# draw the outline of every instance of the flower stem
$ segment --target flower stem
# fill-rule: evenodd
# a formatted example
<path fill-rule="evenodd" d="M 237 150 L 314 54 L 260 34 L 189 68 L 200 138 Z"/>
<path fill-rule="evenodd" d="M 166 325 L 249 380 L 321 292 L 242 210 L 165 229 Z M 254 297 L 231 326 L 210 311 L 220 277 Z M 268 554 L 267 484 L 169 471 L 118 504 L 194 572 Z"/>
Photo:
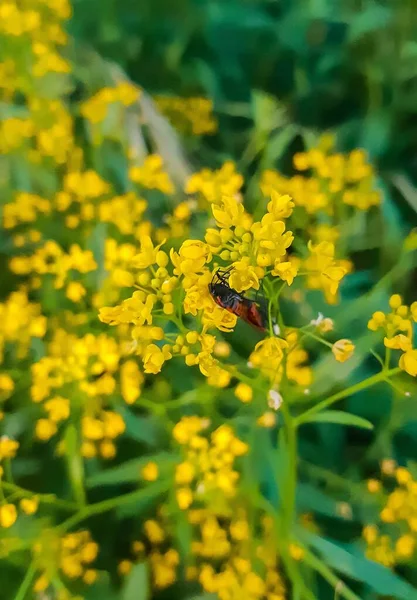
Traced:
<path fill-rule="evenodd" d="M 76 525 L 89 517 L 109 511 L 118 506 L 134 502 L 139 503 L 139 502 L 147 499 L 151 499 L 156 495 L 158 495 L 167 490 L 169 486 L 169 482 L 160 482 L 144 489 L 135 490 L 129 493 L 111 498 L 83 507 L 75 514 L 60 524 L 57 528 L 61 533 L 67 531 Z"/>
<path fill-rule="evenodd" d="M 39 501 L 41 503 L 54 505 L 56 508 L 60 508 L 66 510 L 72 511 L 78 509 L 78 504 L 64 500 L 59 499 L 53 494 L 38 494 L 11 483 L 2 481 L 2 486 L 5 491 L 16 494 L 18 496 L 31 498 L 35 496 Z"/>
<path fill-rule="evenodd" d="M 36 572 L 36 566 L 34 562 L 32 562 L 28 569 L 22 582 L 13 600 L 24 600 L 31 584 L 35 576 Z"/>
<path fill-rule="evenodd" d="M 400 372 L 401 368 L 397 367 L 387 371 L 383 370 L 381 372 L 330 396 L 317 404 L 294 419 L 293 422 L 297 427 L 309 421 L 312 416 L 327 408 L 336 402 L 356 393 L 364 390 L 376 384 L 386 380 L 388 378 Z"/>

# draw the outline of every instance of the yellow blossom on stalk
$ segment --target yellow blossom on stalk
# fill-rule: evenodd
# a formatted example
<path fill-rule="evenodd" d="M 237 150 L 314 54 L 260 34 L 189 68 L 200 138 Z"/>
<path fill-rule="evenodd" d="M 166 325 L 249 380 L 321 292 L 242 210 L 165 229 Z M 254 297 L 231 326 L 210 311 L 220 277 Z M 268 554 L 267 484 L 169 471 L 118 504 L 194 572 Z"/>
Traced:
<path fill-rule="evenodd" d="M 136 361 L 132 360 L 125 361 L 120 369 L 121 393 L 123 398 L 127 404 L 133 404 L 139 397 L 141 393 L 141 386 L 144 380 L 143 374 L 141 372 Z"/>
<path fill-rule="evenodd" d="M 208 245 L 199 240 L 186 240 L 181 246 L 178 254 L 172 250 L 170 254 L 171 260 L 174 266 L 174 275 L 188 275 L 201 272 L 206 263 L 211 262 L 211 253 Z"/>
<path fill-rule="evenodd" d="M 326 300 L 329 304 L 334 304 L 337 300 L 337 293 L 341 281 L 348 271 L 345 261 L 337 260 L 334 258 L 335 254 L 335 248 L 333 244 L 329 242 L 321 242 L 315 246 L 310 240 L 308 247 L 310 255 L 304 262 L 304 268 L 308 271 L 307 286 L 312 289 L 321 289 L 324 293 Z"/>
<path fill-rule="evenodd" d="M 115 87 L 105 87 L 101 89 L 93 96 L 81 104 L 80 111 L 83 117 L 90 121 L 94 126 L 105 120 L 110 106 L 115 103 L 119 103 L 126 107 L 135 103 L 140 98 L 140 89 L 136 86 L 127 81 L 118 83 Z"/>
<path fill-rule="evenodd" d="M 150 344 L 144 352 L 143 357 L 144 372 L 156 374 L 160 371 L 164 362 L 172 358 L 171 348 L 168 344 L 164 345 L 161 350 L 156 344 Z"/>
<path fill-rule="evenodd" d="M 55 578 L 64 576 L 71 580 L 81 579 L 88 584 L 93 584 L 96 578 L 96 573 L 91 567 L 98 554 L 98 546 L 92 539 L 88 531 L 81 531 L 67 534 L 60 538 L 53 529 L 44 529 L 33 547 L 34 564 L 38 574 L 34 584 L 34 591 L 39 593 L 46 590 L 50 585 L 54 585 Z"/>
<path fill-rule="evenodd" d="M 83 274 L 87 273 L 96 269 L 97 265 L 91 250 L 82 250 L 78 244 L 72 244 L 68 253 L 65 253 L 59 245 L 54 240 L 48 240 L 42 247 L 37 249 L 31 257 L 17 257 L 10 260 L 10 267 L 13 272 L 20 274 L 27 274 L 52 275 L 54 279 L 54 287 L 61 290 L 64 285 L 70 270 L 78 271 Z"/>
<path fill-rule="evenodd" d="M 272 271 L 272 275 L 278 276 L 290 286 L 293 283 L 294 279 L 297 275 L 299 267 L 297 263 L 294 259 L 290 261 L 277 262 L 274 267 Z"/>
<path fill-rule="evenodd" d="M 185 98 L 170 96 L 156 96 L 154 99 L 159 110 L 170 120 L 174 127 L 185 133 L 191 133 L 196 136 L 205 134 L 206 135 L 214 133 L 217 128 L 217 122 L 213 115 L 213 104 L 210 98 L 190 97 Z"/>
<path fill-rule="evenodd" d="M 142 468 L 141 473 L 142 478 L 146 481 L 153 481 L 157 480 L 159 474 L 159 470 L 158 466 L 155 462 L 151 461 L 150 461 Z"/>
<path fill-rule="evenodd" d="M 250 265 L 250 261 L 249 257 L 244 257 L 233 263 L 233 269 L 230 275 L 229 284 L 232 288 L 240 292 L 247 290 L 251 288 L 255 289 L 259 289 L 260 284 L 259 281 L 259 269 Z"/>
<path fill-rule="evenodd" d="M 175 190 L 174 186 L 168 174 L 163 169 L 163 161 L 160 155 L 154 154 L 148 156 L 141 167 L 137 166 L 132 166 L 129 170 L 129 176 L 132 181 L 147 189 L 156 189 L 168 195 L 173 194 Z"/>
<path fill-rule="evenodd" d="M 417 323 L 417 302 L 413 302 L 410 306 L 404 305 L 401 295 L 395 294 L 390 297 L 389 304 L 392 311 L 386 313 L 379 311 L 374 312 L 368 323 L 368 328 L 373 331 L 377 331 L 381 330 L 385 333 L 384 342 L 385 347 L 390 350 L 400 350 L 402 353 L 399 359 L 399 367 L 413 377 L 417 377 L 417 349 L 413 347 L 414 343 L 413 336 L 413 323 Z"/>
<path fill-rule="evenodd" d="M 15 440 L 12 439 L 7 436 L 2 436 L 0 439 L 0 460 L 14 458 L 19 447 L 19 443 Z"/>
<path fill-rule="evenodd" d="M 69 283 L 66 289 L 66 295 L 72 302 L 76 303 L 80 301 L 87 293 L 85 287 L 79 282 L 74 282 L 74 281 Z"/>
<path fill-rule="evenodd" d="M 14 197 L 14 201 L 4 205 L 3 210 L 3 224 L 6 229 L 10 229 L 15 227 L 21 223 L 28 223 L 36 221 L 40 215 L 50 214 L 52 207 L 50 201 L 35 194 L 24 192 L 17 192 Z"/>
<path fill-rule="evenodd" d="M 302 208 L 309 214 L 322 213 L 333 214 L 337 205 L 343 203 L 359 210 L 368 210 L 373 206 L 380 204 L 380 194 L 376 189 L 376 179 L 372 167 L 368 162 L 365 152 L 359 149 L 354 150 L 348 154 L 344 154 L 332 152 L 333 145 L 325 147 L 319 144 L 305 152 L 296 153 L 293 158 L 294 167 L 298 171 L 303 173 L 309 170 L 309 175 L 299 174 L 289 178 L 273 170 L 264 171 L 261 180 L 261 190 L 266 197 L 274 190 L 284 193 L 289 193 L 293 198 L 296 206 Z"/>
<path fill-rule="evenodd" d="M 365 526 L 362 533 L 367 546 L 366 553 L 368 557 L 387 566 L 391 567 L 396 564 L 407 563 L 413 559 L 417 545 L 417 511 L 415 501 L 415 495 L 417 487 L 417 483 L 409 470 L 404 467 L 398 467 L 388 474 L 395 477 L 397 484 L 387 495 L 380 496 L 383 501 L 379 516 L 380 523 Z M 372 480 L 377 491 L 382 488 L 381 482 L 377 480 Z"/>
<path fill-rule="evenodd" d="M 175 479 L 178 487 L 176 494 L 179 507 L 183 510 L 188 509 L 195 499 L 210 497 L 215 504 L 224 505 L 225 498 L 232 497 L 236 494 L 236 484 L 240 474 L 232 468 L 235 458 L 248 452 L 248 446 L 236 437 L 231 427 L 223 425 L 211 433 L 210 438 L 200 435 L 208 425 L 205 421 L 196 417 L 184 417 L 174 428 L 173 435 L 177 442 L 183 446 L 184 456 L 184 461 L 177 466 Z"/>
<path fill-rule="evenodd" d="M 0 505 L 0 528 L 9 528 L 16 522 L 17 518 L 17 511 L 15 505 L 10 503 Z"/>
<path fill-rule="evenodd" d="M 20 502 L 20 507 L 23 512 L 28 515 L 32 515 L 32 514 L 36 513 L 37 510 L 39 505 L 39 499 L 35 496 L 31 497 L 33 498 L 23 498 Z"/>
<path fill-rule="evenodd" d="M 243 177 L 235 171 L 235 166 L 233 162 L 229 161 L 224 163 L 222 167 L 218 170 L 213 171 L 206 168 L 199 172 L 192 175 L 188 180 L 185 187 L 186 194 L 199 194 L 206 202 L 213 203 L 219 203 L 224 196 L 235 198 L 240 201 L 240 190 L 243 184 Z"/>
<path fill-rule="evenodd" d="M 14 381 L 9 375 L 4 373 L 0 373 L 0 400 L 5 400 L 10 397 L 14 389 Z M 2 345 L 0 337 L 0 352 Z M 0 356 L 1 358 L 1 351 Z"/>
<path fill-rule="evenodd" d="M 351 340 L 347 339 L 341 339 L 334 343 L 332 347 L 332 351 L 337 361 L 342 363 L 348 360 L 354 354 L 355 346 Z"/>
<path fill-rule="evenodd" d="M 284 340 L 277 337 L 269 337 L 257 343 L 249 359 L 252 366 L 259 369 L 269 380 L 272 386 L 278 384 L 282 376 L 280 368 L 284 357 L 284 352 L 288 347 L 288 343 Z"/>
<path fill-rule="evenodd" d="M 110 185 L 95 171 L 91 169 L 88 169 L 84 171 L 75 170 L 68 173 L 64 178 L 64 191 L 73 195 L 77 201 L 88 199 L 93 199 L 98 198 L 110 192 Z"/>
<path fill-rule="evenodd" d="M 43 338 L 46 331 L 46 319 L 41 313 L 41 308 L 39 304 L 29 302 L 27 294 L 23 289 L 20 291 L 12 292 L 4 303 L 0 303 L 0 361 L 3 357 L 3 349 L 6 343 L 11 343 L 16 344 L 18 358 L 22 359 L 26 356 L 30 345 L 31 338 Z M 6 386 L 10 389 L 10 381 Z"/>
<path fill-rule="evenodd" d="M 235 396 L 242 402 L 244 403 L 248 403 L 252 401 L 253 393 L 252 387 L 250 385 L 240 382 L 236 387 L 234 391 Z"/>

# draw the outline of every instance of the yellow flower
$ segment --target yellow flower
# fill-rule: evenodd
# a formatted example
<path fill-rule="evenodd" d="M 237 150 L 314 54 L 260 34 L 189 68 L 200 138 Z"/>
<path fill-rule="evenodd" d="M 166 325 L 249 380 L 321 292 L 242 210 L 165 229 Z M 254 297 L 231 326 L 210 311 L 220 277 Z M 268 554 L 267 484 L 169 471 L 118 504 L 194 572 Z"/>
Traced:
<path fill-rule="evenodd" d="M 132 262 L 132 266 L 141 269 L 146 269 L 150 266 L 156 263 L 159 250 L 162 244 L 154 246 L 150 236 L 144 236 L 141 240 L 141 247 L 140 251 L 137 255 L 133 257 Z"/>
<path fill-rule="evenodd" d="M 251 402 L 253 396 L 253 392 L 252 387 L 247 384 L 243 383 L 239 383 L 236 387 L 234 391 L 235 396 L 243 403 L 247 403 Z"/>
<path fill-rule="evenodd" d="M 172 356 L 169 345 L 163 345 L 162 350 L 154 344 L 149 344 L 146 349 L 143 355 L 143 359 L 144 369 L 145 373 L 151 373 L 155 374 L 161 371 L 162 366 L 166 360 L 169 360 Z"/>
<path fill-rule="evenodd" d="M 278 276 L 290 286 L 293 283 L 294 279 L 297 275 L 298 271 L 298 267 L 294 261 L 288 261 L 280 262 L 276 262 L 272 271 L 272 275 Z"/>
<path fill-rule="evenodd" d="M 275 413 L 270 411 L 267 411 L 261 415 L 257 420 L 257 424 L 262 427 L 269 428 L 271 428 L 275 426 L 276 422 L 276 417 Z"/>
<path fill-rule="evenodd" d="M 121 393 L 124 400 L 127 404 L 133 404 L 139 397 L 141 393 L 141 388 L 144 378 L 140 370 L 136 361 L 132 360 L 129 360 L 122 364 L 120 369 Z"/>
<path fill-rule="evenodd" d="M 10 458 L 14 458 L 19 447 L 19 443 L 12 439 L 7 436 L 2 436 L 0 439 L 0 460 Z"/>
<path fill-rule="evenodd" d="M 185 461 L 177 465 L 175 473 L 175 482 L 179 485 L 183 485 L 190 484 L 194 478 L 195 474 L 195 469 L 193 465 L 189 462 Z"/>
<path fill-rule="evenodd" d="M 193 495 L 190 489 L 188 488 L 179 488 L 176 493 L 176 496 L 178 505 L 181 510 L 185 510 L 189 508 L 189 507 L 192 503 L 193 499 Z"/>
<path fill-rule="evenodd" d="M 412 557 L 414 553 L 416 542 L 415 538 L 410 534 L 403 534 L 397 541 L 395 546 L 395 550 L 396 554 L 399 559 L 407 559 Z"/>
<path fill-rule="evenodd" d="M 351 340 L 347 339 L 341 339 L 334 343 L 332 347 L 332 351 L 337 361 L 342 363 L 348 360 L 354 354 L 355 346 Z"/>
<path fill-rule="evenodd" d="M 153 481 L 157 480 L 159 474 L 159 470 L 158 466 L 155 462 L 151 461 L 152 462 L 149 462 L 142 468 L 141 473 L 142 478 L 146 481 Z"/>
<path fill-rule="evenodd" d="M 4 504 L 0 506 L 0 527 L 7 528 L 11 527 L 15 522 L 17 518 L 17 512 L 16 508 L 14 504 Z"/>
<path fill-rule="evenodd" d="M 398 334 L 391 338 L 385 337 L 384 342 L 385 347 L 392 349 L 399 349 L 405 352 L 412 350 L 412 343 L 410 338 L 402 334 Z"/>
<path fill-rule="evenodd" d="M 290 543 L 289 547 L 289 551 L 291 556 L 294 560 L 299 561 L 304 557 L 305 552 L 303 548 L 297 544 L 294 543 Z"/>
<path fill-rule="evenodd" d="M 0 374 L 0 393 L 8 393 L 13 391 L 14 389 L 14 383 L 12 378 L 7 374 L 3 373 L 4 374 Z"/>
<path fill-rule="evenodd" d="M 273 215 L 274 219 L 277 220 L 288 218 L 293 213 L 294 203 L 289 195 L 281 195 L 274 190 L 271 190 L 271 201 L 268 203 L 267 208 L 268 212 Z"/>
<path fill-rule="evenodd" d="M 88 585 L 92 585 L 96 581 L 98 576 L 97 572 L 93 569 L 87 569 L 84 574 L 83 577 L 83 581 Z"/>
<path fill-rule="evenodd" d="M 333 320 L 329 318 L 325 318 L 323 314 L 319 312 L 317 319 L 310 320 L 310 324 L 315 326 L 321 333 L 325 333 L 333 330 L 334 326 L 334 324 Z"/>
<path fill-rule="evenodd" d="M 212 212 L 215 220 L 218 227 L 227 229 L 232 226 L 236 227 L 245 225 L 244 206 L 233 197 L 229 196 L 223 196 L 220 205 L 212 204 Z"/>
<path fill-rule="evenodd" d="M 368 324 L 368 328 L 373 331 L 375 331 L 380 328 L 383 327 L 386 321 L 386 315 L 381 311 L 377 311 L 373 313 L 372 317 L 369 321 Z"/>
<path fill-rule="evenodd" d="M 229 285 L 231 287 L 239 292 L 245 291 L 250 288 L 259 289 L 259 280 L 256 268 L 249 264 L 249 257 L 243 257 L 240 261 L 233 262 L 233 269 L 230 274 Z"/>
<path fill-rule="evenodd" d="M 32 498 L 23 498 L 20 502 L 20 507 L 23 512 L 28 515 L 30 515 L 34 514 L 37 510 L 39 505 L 39 501 L 37 497 L 33 496 Z"/>
<path fill-rule="evenodd" d="M 80 301 L 86 294 L 86 290 L 82 284 L 78 282 L 73 281 L 68 284 L 66 291 L 66 296 L 72 301 L 76 303 Z"/>
<path fill-rule="evenodd" d="M 315 246 L 311 241 L 308 244 L 310 255 L 304 263 L 306 270 L 310 272 L 307 281 L 307 285 L 312 289 L 322 289 L 325 295 L 326 301 L 331 304 L 335 304 L 339 284 L 348 271 L 347 266 L 343 261 L 338 261 L 334 259 L 335 249 L 333 244 L 329 242 L 321 242 Z"/>
<path fill-rule="evenodd" d="M 147 520 L 144 524 L 144 531 L 148 539 L 154 544 L 158 544 L 163 542 L 165 538 L 164 532 L 162 528 L 158 522 L 154 520 Z"/>
<path fill-rule="evenodd" d="M 369 479 L 367 482 L 367 487 L 369 492 L 372 493 L 377 493 L 381 488 L 381 482 L 375 479 Z"/>
<path fill-rule="evenodd" d="M 56 434 L 57 430 L 57 427 L 54 421 L 47 419 L 39 419 L 36 424 L 35 429 L 35 433 L 37 438 L 43 441 L 48 441 L 52 436 Z"/>
<path fill-rule="evenodd" d="M 415 378 L 417 375 L 417 349 L 412 349 L 405 352 L 400 358 L 399 363 L 399 367 Z"/>
<path fill-rule="evenodd" d="M 205 243 L 199 240 L 186 240 L 181 246 L 178 254 L 171 250 L 170 257 L 175 268 L 174 270 L 174 274 L 184 274 L 199 273 L 203 268 L 205 264 L 211 260 L 211 253 L 208 244 Z"/>
<path fill-rule="evenodd" d="M 70 401 L 67 399 L 60 396 L 57 396 L 44 403 L 44 409 L 48 412 L 48 416 L 51 421 L 58 422 L 62 420 L 66 420 L 70 415 Z"/>

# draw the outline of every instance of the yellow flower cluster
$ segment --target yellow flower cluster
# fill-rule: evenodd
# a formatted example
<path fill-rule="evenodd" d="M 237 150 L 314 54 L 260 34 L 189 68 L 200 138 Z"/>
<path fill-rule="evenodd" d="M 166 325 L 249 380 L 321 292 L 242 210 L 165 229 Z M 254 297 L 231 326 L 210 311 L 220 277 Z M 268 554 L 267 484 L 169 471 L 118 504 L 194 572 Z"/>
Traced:
<path fill-rule="evenodd" d="M 167 195 L 173 194 L 175 190 L 174 186 L 167 172 L 163 168 L 163 162 L 161 156 L 156 154 L 152 154 L 147 157 L 142 166 L 131 166 L 129 170 L 129 177 L 133 182 L 137 184 L 142 188 L 153 190 L 158 190 Z"/>
<path fill-rule="evenodd" d="M 384 503 L 379 515 L 381 523 L 377 525 L 373 524 L 364 526 L 363 537 L 367 545 L 367 556 L 372 559 L 389 567 L 402 563 L 407 563 L 414 559 L 417 546 L 417 482 L 413 477 L 409 470 L 403 467 L 397 467 L 394 472 L 397 485 L 384 499 Z M 368 483 L 368 488 L 373 493 L 380 493 L 381 483 L 376 479 Z"/>
<path fill-rule="evenodd" d="M 196 577 L 206 592 L 216 594 L 222 600 L 237 600 L 241 598 L 249 598 L 253 600 L 284 600 L 287 596 L 284 581 L 279 569 L 279 562 L 277 554 L 277 542 L 270 518 L 264 518 L 260 539 L 253 539 L 246 509 L 238 507 L 233 517 L 226 518 L 219 519 L 208 510 L 190 512 L 190 521 L 198 527 L 200 540 L 193 543 L 192 548 L 198 562 L 198 567 L 189 574 Z"/>
<path fill-rule="evenodd" d="M 374 313 L 368 323 L 368 328 L 373 331 L 381 330 L 385 333 L 384 342 L 389 358 L 391 350 L 400 350 L 402 353 L 399 360 L 399 367 L 413 377 L 417 376 L 417 349 L 413 347 L 413 323 L 417 323 L 417 302 L 413 302 L 411 306 L 404 305 L 400 295 L 394 293 L 388 301 L 392 312 L 386 313 L 379 311 Z"/>
<path fill-rule="evenodd" d="M 16 256 L 11 259 L 9 264 L 11 271 L 19 275 L 29 275 L 51 276 L 55 289 L 62 289 L 67 283 L 67 297 L 77 302 L 84 293 L 76 294 L 75 299 L 70 291 L 74 289 L 68 281 L 70 273 L 75 271 L 84 274 L 94 271 L 97 267 L 93 254 L 90 250 L 84 250 L 77 244 L 72 244 L 67 254 L 58 243 L 53 240 L 48 240 L 31 255 L 27 257 L 21 256 Z M 39 280 L 34 279 L 34 283 Z"/>
<path fill-rule="evenodd" d="M 41 78 L 50 73 L 59 74 L 67 74 L 70 70 L 69 63 L 60 56 L 56 48 L 67 42 L 67 34 L 63 31 L 61 22 L 70 18 L 71 14 L 71 6 L 68 0 L 35 0 L 22 4 L 14 0 L 7 0 L 0 5 L 0 36 L 4 36 L 9 43 L 13 43 L 22 51 L 29 42 L 30 54 L 23 62 L 34 78 Z M 23 88 L 27 81 L 18 81 Z"/>
<path fill-rule="evenodd" d="M 191 417 L 183 417 L 175 426 L 173 432 L 174 439 L 183 447 L 184 455 L 184 461 L 177 465 L 175 474 L 176 494 L 178 505 L 182 510 L 186 510 L 195 502 L 204 501 L 209 503 L 215 510 L 224 505 L 225 499 L 233 497 L 236 493 L 236 489 L 239 473 L 233 469 L 235 458 L 244 455 L 248 450 L 248 446 L 236 437 L 231 427 L 224 424 L 212 432 L 209 439 L 202 434 L 209 425 L 208 420 L 193 416 Z"/>
<path fill-rule="evenodd" d="M 81 579 L 90 586 L 97 580 L 97 572 L 91 566 L 98 554 L 98 544 L 92 540 L 89 531 L 82 531 L 71 533 L 59 538 L 54 530 L 45 529 L 37 542 L 33 545 L 34 564 L 39 574 L 33 585 L 34 592 L 39 594 L 48 590 L 50 586 L 55 587 L 57 580 L 63 577 L 69 580 Z"/>
<path fill-rule="evenodd" d="M 210 99 L 198 97 L 188 97 L 188 98 L 164 96 L 156 96 L 154 99 L 159 110 L 170 120 L 174 127 L 185 134 L 189 133 L 195 136 L 213 134 L 217 129 L 217 122 L 213 115 L 213 104 Z"/>
<path fill-rule="evenodd" d="M 3 225 L 7 230 L 15 227 L 21 223 L 28 223 L 36 221 L 41 214 L 49 214 L 51 210 L 51 203 L 50 201 L 35 194 L 24 192 L 19 192 L 15 194 L 14 201 L 4 205 L 3 210 Z"/>
<path fill-rule="evenodd" d="M 131 106 L 140 98 L 140 89 L 136 86 L 129 82 L 120 82 L 114 87 L 103 87 L 93 96 L 81 104 L 80 109 L 80 114 L 93 125 L 101 123 L 105 120 L 109 112 L 111 105 L 119 103 L 125 107 Z"/>
<path fill-rule="evenodd" d="M 41 313 L 41 306 L 36 303 L 31 303 L 25 290 L 21 289 L 20 291 L 12 292 L 4 303 L 0 303 L 0 362 L 4 361 L 4 352 L 8 344 L 12 344 L 16 346 L 16 352 L 18 360 L 26 357 L 31 343 L 31 338 L 43 338 L 46 332 L 47 320 Z"/>
<path fill-rule="evenodd" d="M 268 197 L 273 189 L 281 193 L 289 193 L 292 197 L 296 206 L 301 208 L 311 215 L 321 211 L 331 216 L 335 215 L 340 203 L 351 206 L 360 210 L 367 210 L 373 206 L 379 205 L 381 200 L 380 192 L 376 188 L 375 174 L 363 150 L 356 149 L 348 154 L 337 153 L 331 152 L 333 144 L 329 145 L 327 141 L 314 148 L 294 155 L 293 163 L 296 170 L 303 173 L 307 171 L 308 175 L 298 174 L 292 177 L 288 178 L 273 170 L 267 170 L 262 175 L 261 188 L 264 195 Z"/>
<path fill-rule="evenodd" d="M 267 378 L 272 389 L 277 389 L 281 381 L 283 374 L 283 366 L 284 352 L 286 352 L 285 370 L 287 379 L 302 387 L 308 387 L 312 381 L 312 371 L 308 364 L 308 354 L 302 347 L 299 342 L 297 331 L 290 329 L 284 332 L 285 338 L 271 337 L 267 337 L 263 340 L 257 343 L 249 359 L 251 367 L 258 369 Z"/>
<path fill-rule="evenodd" d="M 120 368 L 120 393 L 128 404 L 132 404 L 139 397 L 143 376 L 135 362 L 131 360 L 125 361 L 122 365 L 120 344 L 104 334 L 96 336 L 89 334 L 79 338 L 62 330 L 58 330 L 48 347 L 48 354 L 32 365 L 32 375 L 31 396 L 34 403 L 42 403 L 43 416 L 36 423 L 35 431 L 38 439 L 47 441 L 58 432 L 60 424 L 68 419 L 73 411 L 79 416 L 81 411 L 80 423 L 82 438 L 81 452 L 84 457 L 91 458 L 99 454 L 104 458 L 113 458 L 117 452 L 113 441 L 125 431 L 125 424 L 120 414 L 107 408 L 110 398 L 117 388 L 116 375 Z"/>
<path fill-rule="evenodd" d="M 227 160 L 219 170 L 213 170 L 206 168 L 190 176 L 185 187 L 186 194 L 195 194 L 198 198 L 203 200 L 207 203 L 219 203 L 224 196 L 232 197 L 239 201 L 242 197 L 240 191 L 244 182 L 242 175 L 236 172 L 235 164 Z"/>

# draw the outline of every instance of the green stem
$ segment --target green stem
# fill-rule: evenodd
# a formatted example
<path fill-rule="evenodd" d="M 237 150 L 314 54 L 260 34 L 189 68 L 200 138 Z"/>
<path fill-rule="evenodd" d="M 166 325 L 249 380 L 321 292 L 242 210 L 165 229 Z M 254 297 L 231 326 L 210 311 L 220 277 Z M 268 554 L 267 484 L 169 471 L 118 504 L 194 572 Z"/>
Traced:
<path fill-rule="evenodd" d="M 303 335 L 310 337 L 316 341 L 327 346 L 331 348 L 333 347 L 333 344 L 322 338 L 305 329 L 302 329 Z"/>
<path fill-rule="evenodd" d="M 297 478 L 297 432 L 294 420 L 291 416 L 289 409 L 284 400 L 282 407 L 285 423 L 288 456 L 287 475 L 285 486 L 286 525 L 288 526 L 288 532 L 290 532 L 294 521 L 295 511 L 296 490 Z"/>
<path fill-rule="evenodd" d="M 169 486 L 169 482 L 159 482 L 159 483 L 144 489 L 136 490 L 132 492 L 83 507 L 75 514 L 66 520 L 57 527 L 60 533 L 66 532 L 68 530 L 89 517 L 103 513 L 113 509 L 115 507 L 134 502 L 138 502 L 145 500 L 161 493 L 167 490 Z"/>
<path fill-rule="evenodd" d="M 22 497 L 26 497 L 31 498 L 35 496 L 39 501 L 41 503 L 54 505 L 56 508 L 60 508 L 71 511 L 76 510 L 79 508 L 77 504 L 63 500 L 59 499 L 53 494 L 38 494 L 20 487 L 15 484 L 10 483 L 6 482 L 2 482 L 2 486 L 5 491 L 16 494 Z"/>
<path fill-rule="evenodd" d="M 32 562 L 28 569 L 22 582 L 13 600 L 24 600 L 34 578 L 36 573 L 36 566 L 34 562 Z"/>
<path fill-rule="evenodd" d="M 297 427 L 306 422 L 308 422 L 312 415 L 316 414 L 327 408 L 336 402 L 356 393 L 364 390 L 376 384 L 386 380 L 387 378 L 400 372 L 402 370 L 398 367 L 387 371 L 384 370 L 377 374 L 368 378 L 363 381 L 358 383 L 332 395 L 314 406 L 297 417 L 293 421 L 296 427 Z"/>

